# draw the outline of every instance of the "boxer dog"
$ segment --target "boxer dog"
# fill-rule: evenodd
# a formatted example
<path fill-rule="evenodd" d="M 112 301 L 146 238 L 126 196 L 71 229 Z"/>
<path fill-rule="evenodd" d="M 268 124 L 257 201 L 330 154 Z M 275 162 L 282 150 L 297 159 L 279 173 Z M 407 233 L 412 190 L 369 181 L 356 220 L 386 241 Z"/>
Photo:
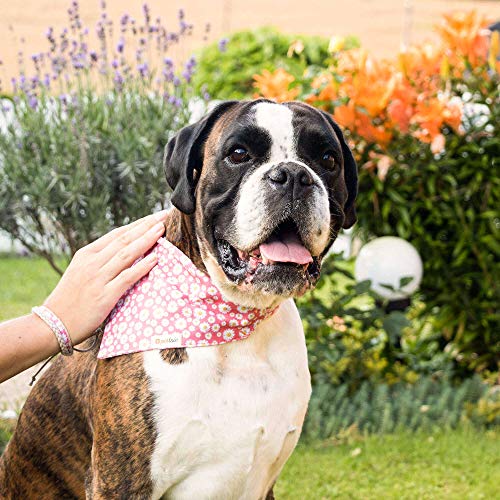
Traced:
<path fill-rule="evenodd" d="M 356 164 L 339 128 L 328 114 L 298 102 L 278 104 L 265 100 L 223 102 L 199 122 L 184 128 L 168 143 L 165 153 L 166 178 L 172 189 L 172 205 L 165 236 L 207 274 L 226 299 L 244 306 L 262 308 L 279 306 L 274 314 L 258 325 L 247 339 L 216 346 L 152 350 L 98 361 L 95 353 L 58 358 L 35 386 L 25 404 L 13 436 L 0 462 L 0 498 L 5 499 L 56 499 L 76 498 L 109 499 L 273 499 L 272 487 L 299 438 L 311 391 L 303 328 L 293 299 L 314 286 L 320 274 L 321 261 L 341 228 L 349 228 L 355 221 L 354 203 L 357 192 Z"/>

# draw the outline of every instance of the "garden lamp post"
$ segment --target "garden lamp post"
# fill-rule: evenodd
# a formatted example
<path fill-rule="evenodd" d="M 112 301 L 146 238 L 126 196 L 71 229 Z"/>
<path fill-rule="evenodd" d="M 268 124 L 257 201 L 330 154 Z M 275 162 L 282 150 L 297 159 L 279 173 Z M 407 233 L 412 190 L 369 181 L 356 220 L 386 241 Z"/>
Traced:
<path fill-rule="evenodd" d="M 422 261 L 418 252 L 410 243 L 399 237 L 386 236 L 374 239 L 361 248 L 355 262 L 355 277 L 358 282 L 370 280 L 372 290 L 383 300 L 388 300 L 386 311 L 405 310 L 410 304 L 410 297 L 419 287 L 423 273 Z"/>

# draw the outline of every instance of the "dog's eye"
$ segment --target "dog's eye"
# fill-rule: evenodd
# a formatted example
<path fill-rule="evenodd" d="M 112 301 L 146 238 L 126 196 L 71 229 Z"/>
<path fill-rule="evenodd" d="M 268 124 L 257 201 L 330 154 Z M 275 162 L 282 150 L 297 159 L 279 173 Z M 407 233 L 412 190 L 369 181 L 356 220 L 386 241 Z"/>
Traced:
<path fill-rule="evenodd" d="M 320 162 L 322 166 L 329 169 L 333 169 L 335 165 L 335 156 L 333 152 L 331 151 L 326 151 L 322 156 Z"/>
<path fill-rule="evenodd" d="M 244 147 L 240 146 L 236 146 L 236 147 L 232 149 L 231 153 L 229 154 L 229 158 L 231 162 L 237 164 L 242 163 L 248 160 L 250 157 L 248 152 Z"/>

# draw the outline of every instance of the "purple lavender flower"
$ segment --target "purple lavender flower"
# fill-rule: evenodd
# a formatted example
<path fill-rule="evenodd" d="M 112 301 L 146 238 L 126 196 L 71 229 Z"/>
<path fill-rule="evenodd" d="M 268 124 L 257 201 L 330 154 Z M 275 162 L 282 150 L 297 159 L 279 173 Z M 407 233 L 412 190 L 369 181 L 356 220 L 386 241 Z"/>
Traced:
<path fill-rule="evenodd" d="M 115 84 L 120 91 L 123 86 L 124 82 L 124 78 L 123 77 L 119 71 L 115 71 L 114 77 L 113 80 Z"/>
<path fill-rule="evenodd" d="M 227 38 L 222 38 L 218 43 L 218 47 L 219 51 L 223 53 L 226 52 L 227 48 L 227 43 L 228 45 L 229 39 Z"/>
<path fill-rule="evenodd" d="M 111 64 L 114 69 L 117 69 L 119 65 L 119 64 L 118 60 L 114 59 Z"/>
<path fill-rule="evenodd" d="M 172 70 L 164 69 L 162 72 L 164 79 L 168 82 L 172 82 L 175 76 Z"/>
<path fill-rule="evenodd" d="M 36 110 L 38 105 L 38 100 L 36 96 L 34 95 L 30 95 L 28 102 L 29 106 L 34 110 Z"/>
<path fill-rule="evenodd" d="M 80 57 L 76 56 L 72 58 L 72 64 L 74 69 L 79 70 L 84 68 L 85 66 Z"/>
<path fill-rule="evenodd" d="M 176 87 L 180 86 L 181 82 L 179 78 L 176 76 L 174 76 L 173 81 L 174 86 Z"/>
<path fill-rule="evenodd" d="M 39 77 L 36 75 L 31 78 L 31 87 L 33 90 L 37 88 L 40 83 Z"/>
<path fill-rule="evenodd" d="M 143 12 L 146 26 L 149 26 L 150 22 L 150 11 L 149 7 L 147 3 L 144 3 L 143 6 Z"/>
<path fill-rule="evenodd" d="M 145 62 L 144 62 L 140 64 L 139 63 L 138 68 L 137 68 L 142 78 L 144 78 L 148 76 L 148 72 L 149 72 L 148 68 L 148 64 Z"/>
<path fill-rule="evenodd" d="M 94 51 L 90 51 L 90 57 L 93 62 L 96 62 L 98 60 L 98 56 L 96 52 Z"/>
<path fill-rule="evenodd" d="M 105 39 L 105 32 L 104 25 L 101 21 L 97 21 L 99 22 L 96 25 L 96 32 L 99 39 L 101 40 Z"/>
<path fill-rule="evenodd" d="M 172 59 L 167 57 L 167 58 L 164 59 L 164 63 L 167 68 L 172 68 L 174 65 L 174 63 Z"/>
<path fill-rule="evenodd" d="M 120 37 L 120 38 L 117 45 L 117 52 L 121 54 L 124 51 L 125 41 L 123 37 Z"/>

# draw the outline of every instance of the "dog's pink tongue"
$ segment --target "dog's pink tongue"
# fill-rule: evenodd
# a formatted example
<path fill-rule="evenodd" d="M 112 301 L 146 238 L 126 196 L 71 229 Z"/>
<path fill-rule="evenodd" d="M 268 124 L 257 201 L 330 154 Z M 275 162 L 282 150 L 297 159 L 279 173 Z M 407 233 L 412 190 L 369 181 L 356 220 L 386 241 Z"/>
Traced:
<path fill-rule="evenodd" d="M 260 253 L 269 260 L 277 262 L 291 262 L 303 265 L 313 262 L 310 252 L 304 247 L 299 238 L 294 232 L 291 231 L 279 236 L 273 235 L 264 243 L 259 246 Z"/>

